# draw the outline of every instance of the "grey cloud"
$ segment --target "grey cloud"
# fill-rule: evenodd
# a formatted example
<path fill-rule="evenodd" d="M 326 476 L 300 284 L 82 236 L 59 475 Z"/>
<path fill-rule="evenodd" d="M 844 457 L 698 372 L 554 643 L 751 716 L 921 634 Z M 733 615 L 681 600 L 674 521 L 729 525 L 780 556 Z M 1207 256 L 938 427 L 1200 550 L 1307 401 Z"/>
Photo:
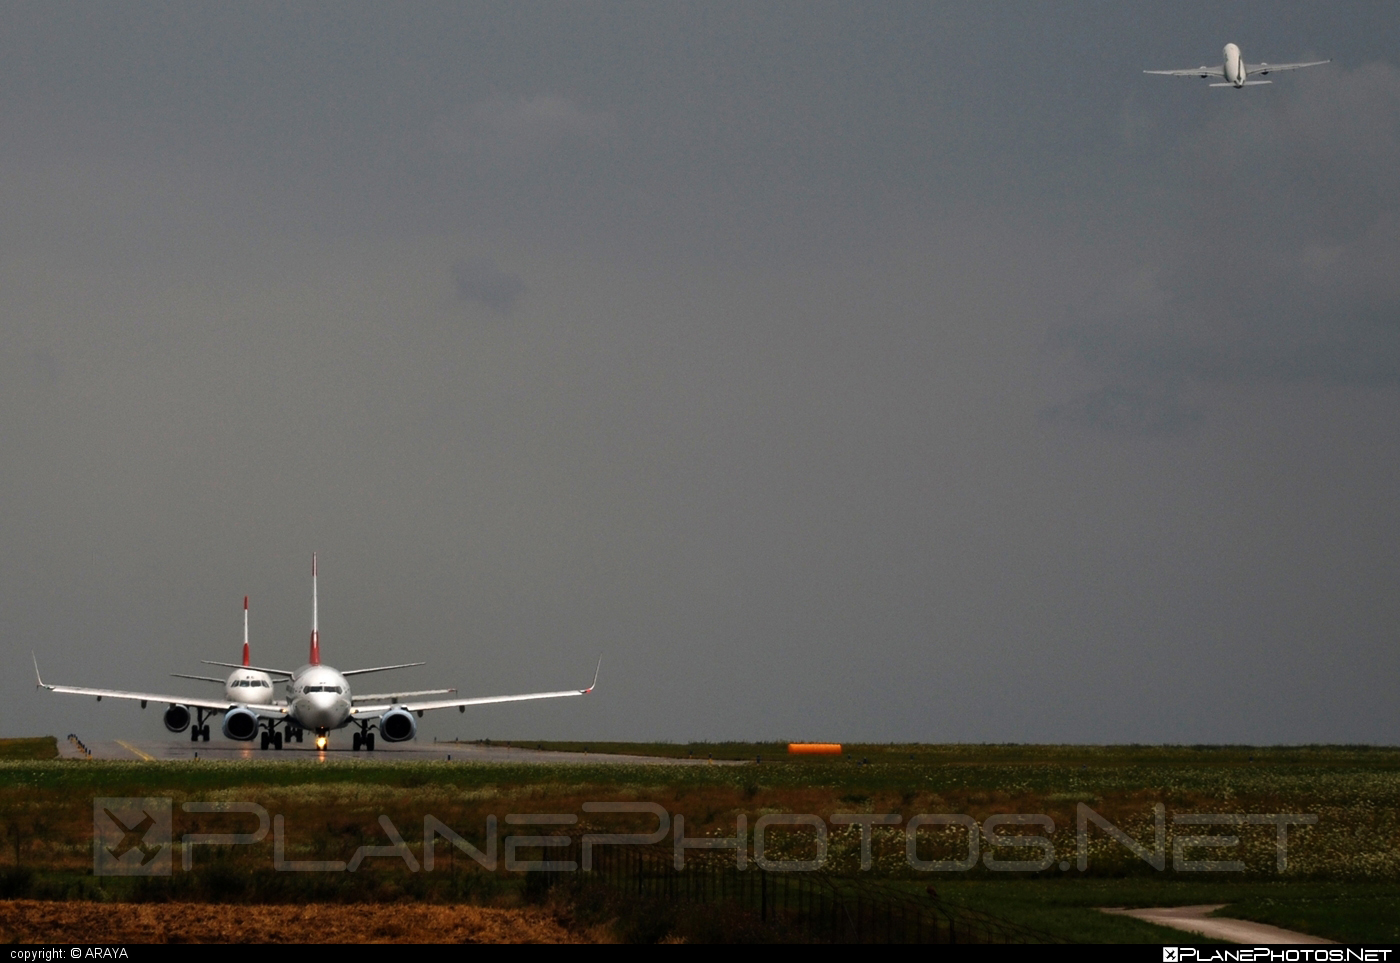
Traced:
<path fill-rule="evenodd" d="M 1069 424 L 1115 433 L 1151 436 L 1185 434 L 1198 426 L 1203 418 L 1200 408 L 1184 399 L 1180 382 L 1168 384 L 1147 382 L 1132 385 L 1112 384 L 1079 394 L 1067 401 L 1047 408 L 1042 414 L 1042 420 L 1050 423 Z"/>
<path fill-rule="evenodd" d="M 442 116 L 433 124 L 432 139 L 437 148 L 451 153 L 483 155 L 494 160 L 510 162 L 546 154 L 566 143 L 582 141 L 606 134 L 617 126 L 611 113 L 584 109 L 557 94 L 509 99 L 496 97 L 484 100 Z"/>
<path fill-rule="evenodd" d="M 523 278 L 502 269 L 490 257 L 482 256 L 458 262 L 453 269 L 455 286 L 458 298 L 464 301 L 474 301 L 489 308 L 499 315 L 506 315 L 511 313 L 517 300 L 527 290 Z"/>
<path fill-rule="evenodd" d="M 61 374 L 61 366 L 54 352 L 46 347 L 30 352 L 31 370 L 35 377 L 46 385 L 51 386 L 57 383 Z"/>
<path fill-rule="evenodd" d="M 1397 410 L 1391 330 L 1399 249 L 1394 71 L 1354 64 L 1393 57 L 1393 14 L 1278 3 L 1233 13 L 1256 56 L 1350 58 L 1243 92 L 1139 74 L 1219 51 L 1214 23 L 1151 3 L 1020 11 L 956 0 L 888 5 L 333 7 L 124 7 L 110 15 L 46 4 L 1 30 L 0 336 L 1 482 L 0 627 L 12 642 L 5 733 L 168 739 L 157 713 L 33 692 L 29 647 L 60 681 L 146 688 L 163 672 L 236 653 L 243 594 L 252 595 L 254 650 L 281 665 L 306 653 L 308 553 L 319 550 L 325 652 L 340 666 L 384 664 L 399 638 L 430 665 L 403 684 L 446 678 L 478 695 L 584 685 L 603 654 L 599 696 L 424 717 L 419 737 L 800 738 L 890 741 L 1394 742 L 1400 711 L 1384 685 L 1396 676 Z M 990 663 L 1040 666 L 1036 684 L 1010 698 L 978 669 Z M 987 50 L 1034 83 L 986 84 Z M 1036 351 L 1058 319 L 1055 357 Z"/>

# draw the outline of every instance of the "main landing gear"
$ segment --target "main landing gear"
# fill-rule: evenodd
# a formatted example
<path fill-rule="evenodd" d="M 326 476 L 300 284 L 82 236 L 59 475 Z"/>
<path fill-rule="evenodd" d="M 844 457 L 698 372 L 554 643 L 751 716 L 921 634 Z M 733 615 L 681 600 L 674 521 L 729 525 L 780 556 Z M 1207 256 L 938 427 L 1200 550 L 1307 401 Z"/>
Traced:
<path fill-rule="evenodd" d="M 278 750 L 283 749 L 284 741 L 302 743 L 304 730 L 288 722 L 284 723 L 285 732 L 279 732 L 277 728 L 278 723 L 275 719 L 264 723 L 266 729 L 261 735 L 261 748 L 265 750 L 271 747 Z"/>
<path fill-rule="evenodd" d="M 352 745 L 352 749 L 356 751 L 363 749 L 367 751 L 374 751 L 375 738 L 374 734 L 370 731 L 373 727 L 367 720 L 359 723 L 360 731 L 353 734 Z"/>

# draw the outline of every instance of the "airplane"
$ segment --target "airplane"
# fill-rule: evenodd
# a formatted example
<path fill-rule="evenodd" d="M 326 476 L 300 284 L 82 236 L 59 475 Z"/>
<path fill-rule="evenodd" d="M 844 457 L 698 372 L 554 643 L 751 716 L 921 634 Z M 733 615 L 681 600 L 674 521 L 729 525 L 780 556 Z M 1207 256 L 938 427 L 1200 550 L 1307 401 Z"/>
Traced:
<path fill-rule="evenodd" d="M 173 677 L 224 684 L 226 698 L 232 703 L 273 704 L 274 700 L 274 686 L 269 671 L 253 668 L 250 661 L 250 650 L 248 634 L 248 597 L 244 596 L 244 630 L 242 662 L 226 680 L 205 676 L 171 673 Z M 446 695 L 456 692 L 456 688 L 446 688 L 353 696 L 354 701 L 400 701 L 405 698 L 432 695 Z M 209 740 L 209 731 L 201 714 L 191 732 L 193 741 Z M 285 736 L 288 740 L 303 741 L 303 731 L 297 726 L 288 726 Z M 264 748 L 271 744 L 276 745 L 276 735 L 266 734 Z M 207 664 L 225 666 L 229 664 L 202 660 Z"/>
<path fill-rule="evenodd" d="M 304 730 L 314 731 L 317 750 L 327 748 L 330 731 L 356 725 L 351 748 L 373 751 L 376 729 L 384 742 L 404 742 L 416 736 L 416 721 L 425 711 L 455 707 L 464 713 L 467 706 L 588 695 L 596 688 L 601 659 L 592 684 L 585 689 L 457 699 L 424 699 L 420 697 L 447 694 L 456 690 L 418 690 L 353 697 L 348 677 L 423 665 L 417 662 L 340 671 L 322 663 L 319 644 L 316 555 L 312 558 L 313 599 L 309 662 L 295 671 L 248 665 L 245 598 L 245 659 L 243 665 L 203 660 L 204 664 L 234 668 L 226 687 L 223 701 L 43 683 L 35 657 L 36 687 L 58 693 L 122 699 L 169 704 L 162 721 L 171 732 L 183 732 L 190 724 L 192 708 L 197 714 L 193 740 L 210 738 L 204 717 L 223 713 L 222 735 L 234 741 L 251 741 L 261 733 L 261 748 L 282 749 L 285 738 L 300 741 Z M 266 692 L 261 686 L 247 687 L 233 684 L 247 678 L 261 679 L 258 674 L 285 678 L 285 701 L 251 701 L 246 694 Z"/>
<path fill-rule="evenodd" d="M 1272 84 L 1269 80 L 1249 80 L 1250 75 L 1266 75 L 1273 72 L 1287 71 L 1326 64 L 1331 60 L 1281 64 L 1246 64 L 1242 61 L 1240 48 L 1235 43 L 1227 43 L 1223 49 L 1224 62 L 1222 67 L 1201 66 L 1195 69 L 1169 70 L 1145 70 L 1144 73 L 1157 75 L 1213 77 L 1222 78 L 1223 82 L 1210 84 L 1211 87 L 1229 87 L 1240 88 L 1247 86 Z"/>
<path fill-rule="evenodd" d="M 244 596 L 244 607 L 242 666 L 237 668 L 225 679 L 177 673 L 171 673 L 173 677 L 220 683 L 224 684 L 226 700 L 230 703 L 272 704 L 275 700 L 273 681 L 268 673 L 251 667 L 248 628 L 248 597 Z M 209 740 L 209 728 L 204 722 L 205 710 L 197 709 L 198 717 L 195 725 L 191 729 L 191 741 Z"/>

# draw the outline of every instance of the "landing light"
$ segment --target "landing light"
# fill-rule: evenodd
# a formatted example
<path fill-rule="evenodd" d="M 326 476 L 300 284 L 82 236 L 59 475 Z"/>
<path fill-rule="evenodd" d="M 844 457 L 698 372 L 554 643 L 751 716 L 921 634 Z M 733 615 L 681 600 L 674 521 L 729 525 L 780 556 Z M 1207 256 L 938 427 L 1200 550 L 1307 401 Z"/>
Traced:
<path fill-rule="evenodd" d="M 320 734 L 316 739 L 316 745 L 318 750 L 324 750 L 328 743 L 328 737 Z"/>

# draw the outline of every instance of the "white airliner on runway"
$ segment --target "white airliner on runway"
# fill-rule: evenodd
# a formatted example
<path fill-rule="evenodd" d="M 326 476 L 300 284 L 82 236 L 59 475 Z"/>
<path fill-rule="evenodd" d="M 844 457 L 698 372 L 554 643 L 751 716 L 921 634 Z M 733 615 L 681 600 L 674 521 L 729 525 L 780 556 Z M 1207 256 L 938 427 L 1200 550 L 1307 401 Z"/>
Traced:
<path fill-rule="evenodd" d="M 248 631 L 248 597 L 244 596 L 244 609 L 242 665 L 234 669 L 227 679 L 172 673 L 174 677 L 219 683 L 224 686 L 225 698 L 228 703 L 269 705 L 275 702 L 273 681 L 268 673 L 251 667 Z M 204 724 L 205 709 L 197 708 L 197 722 L 191 729 L 191 740 L 197 742 L 201 737 L 207 742 L 209 738 L 208 726 Z M 179 706 L 173 706 L 167 712 L 167 727 L 171 726 L 171 721 L 178 723 L 171 731 L 181 731 L 188 719 L 188 708 L 184 709 L 183 718 Z"/>
<path fill-rule="evenodd" d="M 247 600 L 245 596 L 245 631 L 243 664 L 204 662 L 235 669 L 225 683 L 225 699 L 194 699 L 167 695 L 47 684 L 42 681 L 35 657 L 37 687 L 60 693 L 141 701 L 143 709 L 149 701 L 168 703 L 163 722 L 171 732 L 180 732 L 190 726 L 192 709 L 197 714 L 191 740 L 210 739 L 205 717 L 223 713 L 222 731 L 226 738 L 249 742 L 262 732 L 261 747 L 281 749 L 285 739 L 301 740 L 304 729 L 315 731 L 317 748 L 326 748 L 329 730 L 355 725 L 353 749 L 373 750 L 375 728 L 386 742 L 404 742 L 416 736 L 416 720 L 424 711 L 456 707 L 464 713 L 466 706 L 587 695 L 596 687 L 598 671 L 587 689 L 459 699 L 422 699 L 426 696 L 452 694 L 453 688 L 352 696 L 348 676 L 424 665 L 420 662 L 339 671 L 320 662 L 316 581 L 316 557 L 312 555 L 313 605 L 309 663 L 294 671 L 250 666 L 247 636 Z M 286 678 L 285 701 L 274 701 L 272 675 Z M 212 677 L 180 676 L 208 681 L 220 682 Z"/>
<path fill-rule="evenodd" d="M 1330 60 L 1297 63 L 1275 64 L 1245 64 L 1242 60 L 1240 48 L 1235 43 L 1227 43 L 1223 49 L 1224 62 L 1222 66 L 1214 67 L 1202 66 L 1195 69 L 1167 70 L 1145 70 L 1146 74 L 1178 76 L 1197 76 L 1201 78 L 1221 78 L 1223 82 L 1209 84 L 1213 87 L 1240 87 L 1269 84 L 1273 81 L 1247 79 L 1253 75 L 1266 75 L 1273 72 L 1287 71 L 1330 63 Z"/>

